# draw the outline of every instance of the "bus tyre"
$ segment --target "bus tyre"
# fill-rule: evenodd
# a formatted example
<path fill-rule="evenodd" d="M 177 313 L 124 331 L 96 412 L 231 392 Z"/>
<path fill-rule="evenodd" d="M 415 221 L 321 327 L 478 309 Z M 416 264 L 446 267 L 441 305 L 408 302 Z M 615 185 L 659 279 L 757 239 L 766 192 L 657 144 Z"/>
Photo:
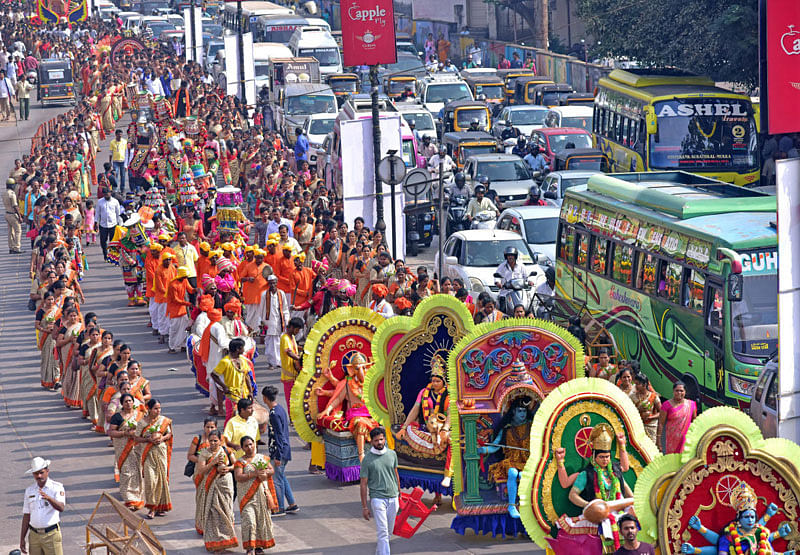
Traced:
<path fill-rule="evenodd" d="M 698 413 L 700 406 L 700 389 L 695 377 L 687 374 L 684 374 L 681 379 L 685 385 L 686 394 L 686 398 L 695 401 L 698 405 Z"/>
<path fill-rule="evenodd" d="M 419 253 L 419 248 L 417 242 L 413 241 L 409 242 L 407 246 L 408 256 L 417 256 Z"/>

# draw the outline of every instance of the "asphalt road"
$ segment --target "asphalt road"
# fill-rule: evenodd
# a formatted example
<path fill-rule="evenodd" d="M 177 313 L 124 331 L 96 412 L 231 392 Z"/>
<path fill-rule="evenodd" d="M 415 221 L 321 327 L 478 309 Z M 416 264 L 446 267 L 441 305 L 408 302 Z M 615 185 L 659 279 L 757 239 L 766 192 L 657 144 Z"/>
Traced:
<path fill-rule="evenodd" d="M 59 394 L 43 390 L 39 384 L 39 355 L 34 342 L 33 313 L 27 311 L 29 249 L 21 255 L 6 255 L 7 229 L 0 223 L 0 375 L 0 463 L 4 477 L 0 482 L 0 554 L 18 547 L 23 491 L 33 480 L 26 473 L 33 455 L 51 459 L 51 477 L 65 484 L 68 506 L 62 517 L 65 554 L 85 553 L 85 526 L 102 491 L 118 492 L 113 478 L 113 451 L 107 438 L 94 433 L 76 411 L 66 409 Z M 102 262 L 99 246 L 88 248 L 89 270 L 82 284 L 88 300 L 81 310 L 97 312 L 100 324 L 131 345 L 135 359 L 141 361 L 155 398 L 161 400 L 164 414 L 174 421 L 175 445 L 171 475 L 172 512 L 149 523 L 169 554 L 205 553 L 202 542 L 193 529 L 194 489 L 190 480 L 181 475 L 190 438 L 200 431 L 207 402 L 194 388 L 194 379 L 184 355 L 169 355 L 147 328 L 146 308 L 128 308 L 119 269 Z M 293 437 L 293 458 L 287 473 L 301 511 L 273 521 L 277 544 L 272 553 L 324 554 L 349 553 L 356 555 L 375 552 L 374 526 L 361 518 L 358 486 L 340 486 L 323 477 L 306 474 L 309 457 L 298 438 Z M 454 514 L 450 506 L 442 506 L 411 539 L 394 538 L 392 548 L 395 553 L 539 553 L 527 539 L 503 540 L 490 537 L 459 536 L 448 528 Z M 29 150 L 29 141 L 38 124 L 64 108 L 34 109 L 30 122 L 0 124 L 0 176 L 6 176 L 16 157 Z M 262 359 L 255 364 L 258 384 L 278 384 L 279 374 L 267 373 Z M 408 262 L 414 267 L 422 262 L 431 265 L 435 251 L 434 246 Z M 105 160 L 108 152 L 106 144 L 99 160 Z"/>

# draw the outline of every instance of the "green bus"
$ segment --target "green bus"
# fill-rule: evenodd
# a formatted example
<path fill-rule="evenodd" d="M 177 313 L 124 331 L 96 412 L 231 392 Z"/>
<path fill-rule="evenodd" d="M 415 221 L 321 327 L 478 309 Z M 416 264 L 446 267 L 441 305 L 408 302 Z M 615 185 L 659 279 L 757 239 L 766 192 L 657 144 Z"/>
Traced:
<path fill-rule="evenodd" d="M 557 294 L 576 310 L 587 309 L 614 337 L 620 357 L 638 361 L 658 393 L 670 398 L 673 381 L 682 380 L 687 384 L 687 395 L 707 406 L 723 404 L 747 408 L 760 371 L 778 344 L 776 197 L 685 172 L 653 172 L 591 176 L 587 184 L 567 190 L 560 212 L 556 268 Z"/>

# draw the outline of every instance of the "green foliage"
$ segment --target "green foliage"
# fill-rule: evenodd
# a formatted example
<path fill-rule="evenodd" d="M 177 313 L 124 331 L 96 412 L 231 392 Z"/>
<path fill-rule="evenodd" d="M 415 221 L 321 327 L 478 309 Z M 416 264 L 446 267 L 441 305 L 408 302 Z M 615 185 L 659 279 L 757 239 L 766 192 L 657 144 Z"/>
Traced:
<path fill-rule="evenodd" d="M 607 0 L 579 0 L 578 10 L 589 31 L 600 42 L 604 54 L 637 60 L 644 65 L 659 67 L 672 66 L 709 76 L 719 81 L 729 81 L 751 85 L 756 85 L 758 76 L 758 6 L 756 0 L 662 0 L 658 2 L 639 0 L 624 0 L 615 4 Z"/>

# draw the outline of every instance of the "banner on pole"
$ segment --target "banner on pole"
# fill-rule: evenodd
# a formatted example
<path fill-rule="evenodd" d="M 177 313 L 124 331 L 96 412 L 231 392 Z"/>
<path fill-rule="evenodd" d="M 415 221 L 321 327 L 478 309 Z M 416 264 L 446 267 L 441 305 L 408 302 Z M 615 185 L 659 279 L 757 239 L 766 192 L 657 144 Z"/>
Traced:
<path fill-rule="evenodd" d="M 344 66 L 391 64 L 397 62 L 394 17 L 392 0 L 371 0 L 368 5 L 365 0 L 341 0 L 341 7 L 342 45 L 344 62 Z"/>
<path fill-rule="evenodd" d="M 797 107 L 800 103 L 800 3 L 795 0 L 770 0 L 764 3 L 766 7 L 766 60 L 767 68 L 766 99 L 762 98 L 762 105 L 765 99 L 768 108 L 766 132 L 770 134 L 790 133 L 800 131 L 800 120 L 796 117 Z"/>

